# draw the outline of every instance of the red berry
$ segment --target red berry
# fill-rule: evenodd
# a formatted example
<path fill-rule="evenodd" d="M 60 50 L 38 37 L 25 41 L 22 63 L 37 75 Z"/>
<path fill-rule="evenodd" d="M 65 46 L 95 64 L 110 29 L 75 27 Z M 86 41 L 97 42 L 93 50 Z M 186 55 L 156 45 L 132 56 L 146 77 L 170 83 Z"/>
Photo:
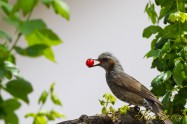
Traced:
<path fill-rule="evenodd" d="M 94 60 L 92 59 L 87 59 L 86 64 L 88 67 L 93 67 L 94 63 Z"/>

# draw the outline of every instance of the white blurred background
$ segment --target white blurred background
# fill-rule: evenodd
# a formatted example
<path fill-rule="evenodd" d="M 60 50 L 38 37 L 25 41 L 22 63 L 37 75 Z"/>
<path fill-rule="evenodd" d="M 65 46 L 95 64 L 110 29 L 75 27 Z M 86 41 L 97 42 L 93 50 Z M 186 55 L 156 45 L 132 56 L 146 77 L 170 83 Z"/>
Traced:
<path fill-rule="evenodd" d="M 156 70 L 150 69 L 151 65 L 151 59 L 147 59 L 143 58 L 150 48 L 150 38 L 149 40 L 142 38 L 142 33 L 144 28 L 151 24 L 144 10 L 146 4 L 149 0 L 139 0 L 135 1 L 129 0 L 65 0 L 70 7 L 71 11 L 71 19 L 68 21 L 54 14 L 53 10 L 48 11 L 43 5 L 38 5 L 31 18 L 43 18 L 49 27 L 55 31 L 64 41 L 61 45 L 53 48 L 56 56 L 57 64 L 51 62 L 42 57 L 40 58 L 32 59 L 18 55 L 17 63 L 22 75 L 33 84 L 34 92 L 29 97 L 31 101 L 29 106 L 24 104 L 18 113 L 21 121 L 20 124 L 28 124 L 33 121 L 30 119 L 24 119 L 24 114 L 30 112 L 35 112 L 40 108 L 37 104 L 39 96 L 43 90 L 48 90 L 51 83 L 56 82 L 55 90 L 63 104 L 62 108 L 58 107 L 54 107 L 52 103 L 47 104 L 44 108 L 49 109 L 53 108 L 64 113 L 68 118 L 57 120 L 56 123 L 66 120 L 77 118 L 82 114 L 93 115 L 101 112 L 101 108 L 98 99 L 102 98 L 102 95 L 107 92 L 111 93 L 106 83 L 104 70 L 98 67 L 96 68 L 87 68 L 85 62 L 87 58 L 96 58 L 100 54 L 107 51 L 113 53 L 120 61 L 123 66 L 125 71 L 138 80 L 143 83 L 146 87 L 150 88 L 151 81 L 158 73 Z M 118 100 L 116 107 L 117 108 L 124 104 L 124 103 Z M 24 46 L 25 42 L 23 37 L 19 43 L 19 44 Z M 3 23 L 0 23 L 0 27 L 7 28 Z"/>

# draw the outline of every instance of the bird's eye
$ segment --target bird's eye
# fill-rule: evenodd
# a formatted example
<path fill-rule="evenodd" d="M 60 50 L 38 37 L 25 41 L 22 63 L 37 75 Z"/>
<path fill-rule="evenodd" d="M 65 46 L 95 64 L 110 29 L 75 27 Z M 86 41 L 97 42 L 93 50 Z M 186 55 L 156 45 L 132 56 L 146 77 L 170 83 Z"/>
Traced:
<path fill-rule="evenodd" d="M 108 61 L 108 58 L 103 58 L 103 61 Z"/>

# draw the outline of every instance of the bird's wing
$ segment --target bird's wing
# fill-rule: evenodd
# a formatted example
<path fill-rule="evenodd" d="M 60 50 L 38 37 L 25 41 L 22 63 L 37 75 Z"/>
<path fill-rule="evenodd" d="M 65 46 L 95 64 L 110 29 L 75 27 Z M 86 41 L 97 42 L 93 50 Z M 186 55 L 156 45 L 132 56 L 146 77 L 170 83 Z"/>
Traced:
<path fill-rule="evenodd" d="M 132 77 L 125 73 L 124 74 L 124 75 L 120 77 L 119 77 L 117 81 L 114 82 L 118 83 L 116 84 L 123 87 L 121 88 L 123 88 L 127 91 L 131 92 L 140 96 L 147 99 L 155 102 L 159 104 L 160 105 L 161 105 L 160 101 L 158 101 L 156 97 L 143 85 L 138 81 Z"/>

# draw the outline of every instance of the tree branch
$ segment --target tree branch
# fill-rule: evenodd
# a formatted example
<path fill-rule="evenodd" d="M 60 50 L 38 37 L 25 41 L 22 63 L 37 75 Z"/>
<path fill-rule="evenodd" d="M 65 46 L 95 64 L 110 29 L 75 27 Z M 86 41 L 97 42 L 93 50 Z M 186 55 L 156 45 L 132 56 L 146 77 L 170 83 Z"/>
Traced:
<path fill-rule="evenodd" d="M 59 124 L 79 124 L 77 123 L 82 124 L 146 124 L 148 122 L 154 124 L 164 124 L 163 121 L 159 120 L 148 120 L 150 121 L 143 119 L 145 118 L 137 119 L 137 117 L 141 117 L 143 116 L 140 112 L 136 107 L 132 107 L 125 115 L 120 115 L 117 111 L 115 116 L 105 115 L 103 114 L 99 115 L 95 115 L 91 116 L 83 115 L 79 118 L 78 119 L 70 120 L 58 123 Z"/>

